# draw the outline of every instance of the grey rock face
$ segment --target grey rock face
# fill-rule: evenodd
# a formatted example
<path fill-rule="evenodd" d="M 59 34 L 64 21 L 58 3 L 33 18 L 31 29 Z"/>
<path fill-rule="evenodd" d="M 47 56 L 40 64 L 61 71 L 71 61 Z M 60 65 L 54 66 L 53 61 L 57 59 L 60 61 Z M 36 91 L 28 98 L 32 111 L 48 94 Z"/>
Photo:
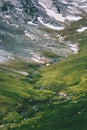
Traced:
<path fill-rule="evenodd" d="M 11 15 L 11 17 L 15 17 L 14 20 L 16 21 L 20 19 L 22 19 L 24 21 L 28 20 L 32 20 L 34 23 L 38 21 L 38 17 L 40 17 L 46 22 L 52 23 L 53 21 L 56 25 L 58 23 L 59 26 L 60 20 L 58 21 L 57 19 L 57 21 L 53 19 L 51 15 L 48 15 L 47 11 L 48 13 L 50 10 L 55 11 L 50 13 L 60 14 L 63 16 L 61 17 L 66 17 L 69 15 L 76 16 L 80 15 L 84 12 L 86 15 L 87 11 L 86 13 L 87 7 L 87 1 L 85 0 L 79 1 L 75 0 L 69 1 L 71 0 L 61 0 L 63 1 L 59 0 L 1 0 L 0 3 L 0 13 L 1 11 L 0 15 L 3 14 L 3 15 L 8 14 L 6 15 Z M 67 19 L 69 18 L 65 18 Z"/>
<path fill-rule="evenodd" d="M 45 62 L 46 61 L 52 60 L 56 60 L 57 59 L 48 58 L 43 56 L 42 52 L 46 50 L 46 51 L 54 53 L 62 57 L 64 57 L 68 55 L 69 54 L 73 53 L 69 46 L 65 43 L 61 44 L 62 41 L 63 43 L 63 37 L 57 35 L 55 31 L 56 30 L 58 31 L 64 29 L 64 28 L 68 23 L 79 20 L 80 19 L 87 14 L 87 0 L 78 1 L 78 0 L 51 0 L 1 0 L 0 3 L 0 50 L 2 50 L 20 57 L 26 59 L 30 61 L 32 59 L 37 62 L 43 63 L 43 58 Z M 52 38 L 53 33 L 50 32 L 54 30 L 54 36 L 57 38 Z M 45 29 L 51 29 L 51 31 L 49 32 L 45 31 Z M 59 38 L 59 43 L 57 40 L 58 36 Z"/>

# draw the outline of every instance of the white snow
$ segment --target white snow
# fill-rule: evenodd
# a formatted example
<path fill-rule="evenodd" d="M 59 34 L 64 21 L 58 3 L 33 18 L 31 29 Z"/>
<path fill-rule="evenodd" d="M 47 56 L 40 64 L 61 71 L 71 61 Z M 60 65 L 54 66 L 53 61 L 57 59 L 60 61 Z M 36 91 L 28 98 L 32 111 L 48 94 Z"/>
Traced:
<path fill-rule="evenodd" d="M 11 54 L 8 53 L 2 50 L 0 50 L 0 63 L 4 63 L 10 60 L 14 60 L 14 59 Z"/>
<path fill-rule="evenodd" d="M 76 30 L 76 31 L 80 33 L 81 32 L 85 32 L 83 31 L 87 30 L 87 27 L 82 27 Z"/>
<path fill-rule="evenodd" d="M 78 44 L 68 44 L 73 52 L 75 53 L 73 54 L 77 54 L 78 52 Z"/>
<path fill-rule="evenodd" d="M 15 8 L 17 11 L 21 11 L 22 13 L 22 9 L 20 8 Z"/>
<path fill-rule="evenodd" d="M 36 25 L 34 26 L 38 25 L 36 24 L 31 21 L 26 22 L 31 25 Z"/>
<path fill-rule="evenodd" d="M 3 63 L 7 61 L 5 57 L 1 56 L 0 57 L 0 63 Z"/>
<path fill-rule="evenodd" d="M 47 8 L 42 2 L 39 2 L 39 4 L 43 6 L 47 13 L 47 15 L 52 17 L 56 19 L 57 21 L 64 22 L 65 18 L 61 15 L 63 14 L 59 14 L 52 10 L 48 9 Z"/>
<path fill-rule="evenodd" d="M 4 15 L 3 18 L 7 18 L 8 19 L 12 17 L 9 15 Z"/>
<path fill-rule="evenodd" d="M 46 66 L 49 66 L 51 64 L 47 63 Z"/>
<path fill-rule="evenodd" d="M 44 61 L 38 59 L 32 58 L 30 59 L 34 61 L 35 61 L 35 62 L 44 64 Z"/>
<path fill-rule="evenodd" d="M 46 57 L 42 56 L 39 55 L 39 54 L 32 52 L 32 56 L 31 60 L 35 62 L 45 64 L 49 62 L 49 61 Z"/>
<path fill-rule="evenodd" d="M 75 16 L 71 15 L 70 16 L 66 16 L 66 19 L 70 21 L 77 21 L 83 18 L 79 16 Z"/>
<path fill-rule="evenodd" d="M 45 37 L 50 37 L 46 34 L 44 34 Z"/>
<path fill-rule="evenodd" d="M 57 11 L 57 14 L 56 11 L 49 9 L 44 5 L 46 4 L 43 4 L 43 3 L 39 1 L 39 3 L 42 7 L 43 5 L 43 7 L 46 11 L 48 16 L 50 16 L 54 18 L 56 20 L 60 22 L 63 22 L 63 24 L 65 20 L 73 21 L 77 21 L 81 19 L 83 18 L 79 16 L 69 15 L 65 16 L 67 17 L 63 17 L 61 13 L 60 15 Z"/>
<path fill-rule="evenodd" d="M 39 22 L 45 26 L 52 29 L 57 30 L 63 30 L 65 28 L 63 27 L 59 27 L 61 26 L 58 27 L 57 25 L 57 27 L 53 25 L 52 25 L 49 23 L 47 23 L 47 24 L 42 21 L 40 17 L 38 17 Z"/>
<path fill-rule="evenodd" d="M 49 35 L 45 34 L 43 36 L 48 39 L 50 39 Z"/>

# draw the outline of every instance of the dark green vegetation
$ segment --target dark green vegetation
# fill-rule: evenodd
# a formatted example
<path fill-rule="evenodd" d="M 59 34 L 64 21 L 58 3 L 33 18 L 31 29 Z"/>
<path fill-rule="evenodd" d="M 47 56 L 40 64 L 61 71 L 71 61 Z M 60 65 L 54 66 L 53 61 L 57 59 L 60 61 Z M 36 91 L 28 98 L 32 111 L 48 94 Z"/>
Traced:
<path fill-rule="evenodd" d="M 78 33 L 76 32 L 77 26 L 77 24 L 79 28 L 81 24 L 84 23 L 80 21 L 67 28 L 63 32 L 59 32 L 63 34 L 61 35 L 67 36 L 65 40 L 69 40 L 71 39 L 73 41 L 78 42 L 79 46 L 80 49 L 78 54 L 72 55 L 68 57 L 57 63 L 55 63 L 51 65 L 42 67 L 39 69 L 37 68 L 41 67 L 37 64 L 30 63 L 32 64 L 30 64 L 22 62 L 22 61 L 8 64 L 3 67 L 1 65 L 0 70 L 0 103 L 1 101 L 0 108 L 0 118 L 1 130 L 86 130 L 87 128 L 87 56 L 86 58 L 87 52 L 87 32 L 82 33 Z M 30 74 L 26 76 L 25 76 L 17 72 L 12 71 L 12 69 L 14 69 L 18 71 L 25 71 Z M 44 54 L 48 54 L 45 51 Z M 7 69 L 11 67 L 11 70 Z"/>

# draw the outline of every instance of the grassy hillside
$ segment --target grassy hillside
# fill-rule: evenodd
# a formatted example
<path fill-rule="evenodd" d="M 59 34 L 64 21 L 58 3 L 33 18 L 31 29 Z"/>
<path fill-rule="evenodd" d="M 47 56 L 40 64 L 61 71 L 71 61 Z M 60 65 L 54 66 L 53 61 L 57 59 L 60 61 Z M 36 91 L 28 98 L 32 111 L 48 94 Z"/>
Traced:
<path fill-rule="evenodd" d="M 80 21 L 67 28 L 63 32 L 59 32 L 64 36 L 66 36 L 65 41 L 70 40 L 78 43 L 79 45 L 79 53 L 70 56 L 57 63 L 55 63 L 51 65 L 42 67 L 39 69 L 37 68 L 41 67 L 37 64 L 30 64 L 22 62 L 17 62 L 8 64 L 3 67 L 1 65 L 0 70 L 0 93 L 1 91 L 0 98 L 0 103 L 1 101 L 0 108 L 0 119 L 1 127 L 0 125 L 1 130 L 86 130 L 87 128 L 87 56 L 87 32 L 79 33 L 76 32 L 76 29 L 85 24 L 81 21 Z M 18 71 L 25 71 L 29 74 L 26 76 L 17 72 L 15 72 L 11 69 L 15 69 Z M 10 70 L 7 68 L 11 68 Z"/>

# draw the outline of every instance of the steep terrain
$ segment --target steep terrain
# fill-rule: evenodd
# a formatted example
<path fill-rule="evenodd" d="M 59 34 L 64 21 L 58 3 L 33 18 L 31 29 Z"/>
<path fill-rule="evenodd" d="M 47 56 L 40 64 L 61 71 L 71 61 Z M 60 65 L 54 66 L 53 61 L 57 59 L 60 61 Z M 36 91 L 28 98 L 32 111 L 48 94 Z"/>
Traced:
<path fill-rule="evenodd" d="M 65 57 L 70 54 L 73 53 L 71 46 L 70 47 L 68 42 L 68 44 L 64 43 L 63 38 L 58 31 L 61 31 L 72 22 L 77 21 L 81 19 L 86 16 L 87 12 L 86 13 L 87 7 L 87 1 L 81 1 L 79 2 L 75 0 L 71 1 L 49 0 L 42 1 L 44 0 L 1 0 L 0 3 L 0 56 L 4 59 L 9 59 L 9 56 L 5 58 L 6 54 L 11 55 L 12 59 L 19 57 L 23 59 L 27 59 L 29 61 L 45 62 L 44 59 L 48 62 L 53 62 L 55 59 L 52 59 L 52 57 L 48 58 L 42 53 L 45 51 L 49 53 L 51 50 L 52 54 L 57 54 L 56 58 L 57 61 L 61 56 L 61 58 Z M 3 52 L 3 55 L 1 55 L 1 52 Z"/>
<path fill-rule="evenodd" d="M 87 67 L 87 20 L 86 15 L 87 1 L 85 0 L 79 2 L 76 0 L 71 1 L 69 0 L 65 1 L 55 0 L 56 1 L 46 0 L 48 1 L 42 0 L 30 0 L 8 0 L 1 0 L 0 5 L 1 9 L 0 10 L 0 129 L 3 130 L 87 130 Z M 69 19 L 66 20 L 66 18 L 78 18 L 73 21 L 68 21 Z M 65 22 L 56 19 L 56 15 L 58 17 L 60 16 Z M 52 18 L 49 12 L 50 10 L 54 14 Z"/>

